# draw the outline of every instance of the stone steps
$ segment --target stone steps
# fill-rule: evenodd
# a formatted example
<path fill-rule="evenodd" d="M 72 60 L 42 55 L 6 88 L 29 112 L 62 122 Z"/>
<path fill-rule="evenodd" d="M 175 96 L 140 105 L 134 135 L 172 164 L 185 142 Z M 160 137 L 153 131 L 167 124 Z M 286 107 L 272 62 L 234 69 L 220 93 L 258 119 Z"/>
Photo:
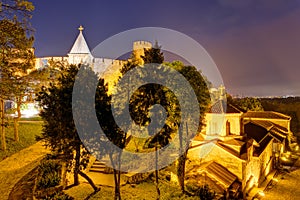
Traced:
<path fill-rule="evenodd" d="M 91 167 L 89 171 L 89 172 L 93 172 L 104 173 L 104 174 L 106 173 L 105 170 L 106 167 L 104 162 L 103 162 L 96 160 Z"/>

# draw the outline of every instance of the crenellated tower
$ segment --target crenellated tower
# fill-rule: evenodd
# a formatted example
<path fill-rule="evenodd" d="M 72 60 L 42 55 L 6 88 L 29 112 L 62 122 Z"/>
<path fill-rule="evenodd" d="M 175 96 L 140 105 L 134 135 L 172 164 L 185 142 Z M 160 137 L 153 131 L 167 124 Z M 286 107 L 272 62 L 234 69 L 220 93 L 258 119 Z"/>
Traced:
<path fill-rule="evenodd" d="M 151 42 L 145 41 L 135 41 L 133 44 L 133 55 L 134 55 L 136 60 L 138 60 L 140 64 L 143 64 L 143 58 L 142 60 L 141 56 L 144 56 L 144 49 L 148 49 L 152 48 L 152 46 Z"/>

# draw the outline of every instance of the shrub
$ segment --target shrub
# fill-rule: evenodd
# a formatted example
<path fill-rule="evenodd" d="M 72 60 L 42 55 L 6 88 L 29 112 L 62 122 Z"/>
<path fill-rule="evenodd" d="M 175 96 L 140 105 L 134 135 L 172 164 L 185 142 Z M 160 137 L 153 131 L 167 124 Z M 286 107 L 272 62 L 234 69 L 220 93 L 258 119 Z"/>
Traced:
<path fill-rule="evenodd" d="M 50 195 L 51 196 L 47 196 L 42 200 L 73 200 L 74 198 L 68 195 L 61 191 L 57 192 L 56 192 Z"/>
<path fill-rule="evenodd" d="M 50 160 L 42 163 L 40 165 L 38 169 L 38 176 L 37 185 L 37 189 L 44 189 L 52 187 L 59 185 L 61 179 L 60 174 L 61 166 L 56 162 Z"/>
<path fill-rule="evenodd" d="M 207 184 L 203 185 L 199 187 L 196 183 L 188 184 L 186 186 L 187 191 L 195 196 L 199 197 L 202 200 L 213 200 L 215 197 L 216 196 L 215 192 L 211 190 Z"/>
<path fill-rule="evenodd" d="M 205 185 L 201 186 L 196 192 L 196 196 L 199 196 L 201 200 L 212 200 L 214 199 L 216 195 L 215 196 L 215 192 L 212 192 L 206 183 Z"/>

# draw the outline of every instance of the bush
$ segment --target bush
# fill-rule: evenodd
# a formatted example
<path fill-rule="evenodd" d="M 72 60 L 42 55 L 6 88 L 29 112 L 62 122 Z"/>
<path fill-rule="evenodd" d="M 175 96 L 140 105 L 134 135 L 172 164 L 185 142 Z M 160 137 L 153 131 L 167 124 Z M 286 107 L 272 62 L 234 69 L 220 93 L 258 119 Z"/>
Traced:
<path fill-rule="evenodd" d="M 199 187 L 196 183 L 188 184 L 186 186 L 187 191 L 195 196 L 199 197 L 202 200 L 213 200 L 215 197 L 216 196 L 215 192 L 211 191 L 211 190 L 207 184 L 203 185 Z"/>
<path fill-rule="evenodd" d="M 50 160 L 42 163 L 40 165 L 38 169 L 38 176 L 37 185 L 37 189 L 44 189 L 52 187 L 59 185 L 61 178 L 60 176 L 61 166 L 56 162 Z"/>
<path fill-rule="evenodd" d="M 59 192 L 53 193 L 52 195 L 48 196 L 47 196 L 42 200 L 73 200 L 74 198 L 68 195 L 61 191 Z"/>
<path fill-rule="evenodd" d="M 212 200 L 214 199 L 216 195 L 215 196 L 215 192 L 212 192 L 208 186 L 209 185 L 204 185 L 200 187 L 196 192 L 196 196 L 199 196 L 201 200 Z"/>

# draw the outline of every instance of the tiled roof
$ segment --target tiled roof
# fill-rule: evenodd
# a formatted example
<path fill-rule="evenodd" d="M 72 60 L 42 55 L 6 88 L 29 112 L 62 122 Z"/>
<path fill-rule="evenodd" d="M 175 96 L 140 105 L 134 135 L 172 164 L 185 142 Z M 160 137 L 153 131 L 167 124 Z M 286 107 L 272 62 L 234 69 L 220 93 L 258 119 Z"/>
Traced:
<path fill-rule="evenodd" d="M 220 141 L 219 140 L 216 144 L 216 145 L 226 151 L 234 156 L 238 157 L 239 159 L 240 157 L 240 152 L 234 149 L 235 148 L 230 148 L 229 146 L 225 145 Z"/>
<path fill-rule="evenodd" d="M 252 123 L 261 127 L 262 127 L 268 131 L 275 125 L 269 121 L 263 120 L 252 120 L 249 122 L 253 122 Z"/>
<path fill-rule="evenodd" d="M 281 142 L 285 139 L 288 134 L 288 130 L 285 128 L 269 121 L 261 120 L 252 120 L 249 122 L 255 125 L 259 126 L 267 130 L 269 134 L 269 135 L 273 137 Z"/>
<path fill-rule="evenodd" d="M 270 111 L 249 111 L 243 114 L 244 119 L 245 118 L 259 118 L 276 119 L 280 119 L 289 120 L 292 118 L 289 116 L 285 115 L 281 113 Z"/>
<path fill-rule="evenodd" d="M 225 188 L 229 188 L 237 179 L 237 178 L 234 174 L 229 171 L 223 166 L 214 161 L 213 161 L 210 163 L 204 168 L 206 173 L 208 177 L 217 181 L 222 184 Z"/>
<path fill-rule="evenodd" d="M 236 106 L 233 105 L 229 103 L 225 103 L 227 102 L 225 101 L 220 100 L 218 101 L 212 105 L 210 109 L 210 113 L 243 113 L 243 111 Z"/>
<path fill-rule="evenodd" d="M 222 143 L 235 146 L 241 146 L 245 144 L 245 142 L 235 139 L 232 139 L 224 141 Z"/>

